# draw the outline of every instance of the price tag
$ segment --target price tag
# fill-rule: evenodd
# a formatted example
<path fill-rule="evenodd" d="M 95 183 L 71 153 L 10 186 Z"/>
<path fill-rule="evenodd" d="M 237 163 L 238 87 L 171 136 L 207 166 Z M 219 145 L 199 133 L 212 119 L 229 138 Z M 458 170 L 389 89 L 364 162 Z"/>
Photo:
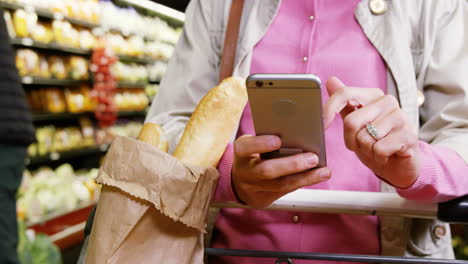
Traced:
<path fill-rule="evenodd" d="M 32 46 L 33 44 L 33 40 L 30 38 L 22 38 L 21 40 L 21 44 L 25 46 Z"/>
<path fill-rule="evenodd" d="M 26 77 L 22 77 L 22 83 L 25 84 L 29 84 L 33 83 L 33 78 L 30 76 L 24 76 Z"/>
<path fill-rule="evenodd" d="M 60 154 L 56 152 L 52 152 L 51 154 L 50 152 L 50 159 L 54 161 L 59 160 L 60 158 Z"/>
<path fill-rule="evenodd" d="M 100 151 L 104 152 L 107 151 L 108 147 L 109 146 L 105 144 L 101 144 L 99 148 L 100 150 Z"/>
<path fill-rule="evenodd" d="M 58 12 L 54 12 L 53 15 L 54 19 L 57 20 L 62 20 L 64 19 L 64 15 Z"/>

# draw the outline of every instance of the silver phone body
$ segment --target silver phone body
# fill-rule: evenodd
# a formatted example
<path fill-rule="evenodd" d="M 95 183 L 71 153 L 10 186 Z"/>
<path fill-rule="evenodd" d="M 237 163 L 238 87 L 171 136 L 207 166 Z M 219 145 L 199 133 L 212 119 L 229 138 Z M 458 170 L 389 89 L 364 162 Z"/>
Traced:
<path fill-rule="evenodd" d="M 326 155 L 324 135 L 322 106 L 321 93 L 321 82 L 319 78 L 312 74 L 251 74 L 246 81 L 249 101 L 251 109 L 255 130 L 257 135 L 276 135 L 280 137 L 282 141 L 282 145 L 280 150 L 268 153 L 262 154 L 261 158 L 275 158 L 287 156 L 305 152 L 312 152 L 317 154 L 319 158 L 319 162 L 318 167 L 326 167 Z"/>

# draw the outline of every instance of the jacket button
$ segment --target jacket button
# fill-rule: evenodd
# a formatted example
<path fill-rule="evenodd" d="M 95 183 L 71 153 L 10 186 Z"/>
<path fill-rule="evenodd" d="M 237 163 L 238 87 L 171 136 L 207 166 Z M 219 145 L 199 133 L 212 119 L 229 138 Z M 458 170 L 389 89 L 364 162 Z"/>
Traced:
<path fill-rule="evenodd" d="M 292 219 L 293 223 L 299 223 L 299 216 L 298 215 L 294 215 Z"/>
<path fill-rule="evenodd" d="M 441 225 L 438 225 L 434 227 L 433 232 L 434 236 L 439 239 L 445 236 L 446 232 L 446 228 L 445 227 Z"/>
<path fill-rule="evenodd" d="M 276 259 L 278 260 L 274 263 L 277 264 L 294 264 L 294 262 L 289 258 L 285 259 L 287 258 L 279 258 L 281 259 Z"/>
<path fill-rule="evenodd" d="M 418 90 L 417 93 L 417 99 L 418 107 L 419 107 L 423 105 L 425 101 L 425 97 L 423 92 L 420 90 Z"/>
<path fill-rule="evenodd" d="M 388 7 L 387 1 L 385 0 L 370 0 L 369 3 L 369 7 L 371 11 L 374 15 L 380 15 L 386 12 Z"/>

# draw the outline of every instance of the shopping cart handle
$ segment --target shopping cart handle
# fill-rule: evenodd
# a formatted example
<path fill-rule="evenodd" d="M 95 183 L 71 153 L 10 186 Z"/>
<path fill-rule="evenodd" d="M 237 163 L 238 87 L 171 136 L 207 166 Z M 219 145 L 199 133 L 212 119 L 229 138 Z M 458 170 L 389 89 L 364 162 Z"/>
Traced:
<path fill-rule="evenodd" d="M 446 222 L 457 223 L 468 223 L 468 195 L 466 195 L 453 200 L 451 200 L 443 203 L 439 203 L 438 208 L 438 212 L 437 217 L 441 220 Z"/>

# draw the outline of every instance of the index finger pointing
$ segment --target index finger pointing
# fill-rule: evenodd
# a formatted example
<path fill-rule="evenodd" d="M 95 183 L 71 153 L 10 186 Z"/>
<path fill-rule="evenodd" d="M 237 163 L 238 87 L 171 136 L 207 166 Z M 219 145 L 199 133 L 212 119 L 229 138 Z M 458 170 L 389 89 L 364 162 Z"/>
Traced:
<path fill-rule="evenodd" d="M 337 77 L 331 77 L 327 82 L 327 90 L 330 95 L 330 97 L 328 101 L 324 107 L 324 122 L 325 128 L 328 128 L 331 123 L 337 114 L 341 113 L 343 117 L 355 110 L 355 107 L 360 104 L 366 105 L 370 103 L 376 99 L 384 95 L 380 89 L 372 88 L 366 88 L 346 87 Z"/>

